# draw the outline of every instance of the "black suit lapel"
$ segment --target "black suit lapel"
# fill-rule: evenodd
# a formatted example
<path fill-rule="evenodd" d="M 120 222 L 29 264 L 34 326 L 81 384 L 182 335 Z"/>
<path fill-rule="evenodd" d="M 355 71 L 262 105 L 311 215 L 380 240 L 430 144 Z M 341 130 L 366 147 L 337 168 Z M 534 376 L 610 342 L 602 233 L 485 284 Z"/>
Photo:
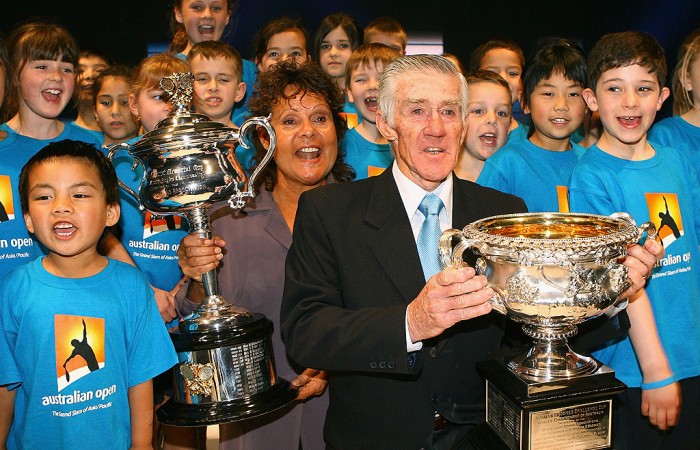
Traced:
<path fill-rule="evenodd" d="M 376 178 L 371 195 L 368 201 L 368 206 L 365 221 L 376 229 L 376 234 L 368 239 L 367 244 L 375 256 L 389 278 L 406 301 L 408 305 L 425 285 L 423 273 L 410 224 L 390 168 Z"/>

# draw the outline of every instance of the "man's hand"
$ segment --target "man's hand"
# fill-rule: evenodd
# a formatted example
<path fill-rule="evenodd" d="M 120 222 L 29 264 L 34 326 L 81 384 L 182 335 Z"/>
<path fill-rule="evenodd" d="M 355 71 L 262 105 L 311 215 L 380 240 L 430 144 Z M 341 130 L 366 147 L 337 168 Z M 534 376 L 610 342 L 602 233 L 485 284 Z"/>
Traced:
<path fill-rule="evenodd" d="M 627 254 L 620 262 L 628 268 L 628 279 L 633 283 L 627 290 L 620 295 L 620 299 L 634 296 L 646 283 L 647 279 L 650 277 L 655 263 L 663 257 L 665 253 L 663 246 L 658 242 L 652 239 L 647 239 L 643 247 L 637 244 L 628 246 L 627 250 Z"/>
<path fill-rule="evenodd" d="M 457 268 L 448 268 L 430 278 L 421 292 L 409 305 L 407 311 L 408 328 L 412 342 L 416 342 L 436 336 L 459 321 L 471 319 L 491 312 L 491 304 L 487 302 L 494 294 L 493 290 L 487 286 L 487 279 L 482 275 L 477 275 L 472 267 Z"/>
<path fill-rule="evenodd" d="M 201 281 L 201 275 L 214 269 L 219 265 L 219 261 L 223 258 L 223 252 L 226 242 L 218 236 L 214 236 L 213 240 L 207 239 L 192 235 L 188 235 L 182 239 L 177 252 L 179 259 L 179 264 L 184 274 L 198 281 Z"/>
<path fill-rule="evenodd" d="M 319 396 L 324 392 L 328 383 L 326 376 L 326 372 L 308 368 L 293 380 L 291 382 L 291 386 L 298 389 L 296 400 L 303 400 L 312 396 Z"/>

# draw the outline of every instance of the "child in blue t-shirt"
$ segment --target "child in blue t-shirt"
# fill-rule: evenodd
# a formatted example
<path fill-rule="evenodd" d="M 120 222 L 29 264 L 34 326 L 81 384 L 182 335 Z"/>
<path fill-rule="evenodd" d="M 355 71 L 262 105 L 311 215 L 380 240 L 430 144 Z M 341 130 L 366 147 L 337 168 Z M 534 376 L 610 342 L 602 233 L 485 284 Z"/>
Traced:
<path fill-rule="evenodd" d="M 616 401 L 613 422 L 614 447 L 627 449 L 696 448 L 700 440 L 700 337 L 700 281 L 697 263 L 700 257 L 698 246 L 700 185 L 695 171 L 683 153 L 647 140 L 647 133 L 669 92 L 665 87 L 666 65 L 663 50 L 652 36 L 636 32 L 605 34 L 592 50 L 588 62 L 588 86 L 583 95 L 590 109 L 599 113 L 603 131 L 597 144 L 588 149 L 573 172 L 570 184 L 570 198 L 572 211 L 608 214 L 619 211 L 628 212 L 638 223 L 652 221 L 658 229 L 658 238 L 665 246 L 666 256 L 657 263 L 645 289 L 629 299 L 628 313 L 631 325 L 628 338 L 609 343 L 593 353 L 598 359 L 614 369 L 617 377 L 629 387 Z"/>
<path fill-rule="evenodd" d="M 520 103 L 523 92 L 523 84 L 522 77 L 525 60 L 523 51 L 517 43 L 508 39 L 490 39 L 477 47 L 470 56 L 470 71 L 483 70 L 489 70 L 497 73 L 506 80 L 510 87 L 513 114 L 510 126 L 509 140 L 527 138 L 528 128 L 522 123 L 526 117 L 523 113 Z"/>
<path fill-rule="evenodd" d="M 673 106 L 674 115 L 659 122 L 652 127 L 649 133 L 649 139 L 654 142 L 676 148 L 684 152 L 699 174 L 700 172 L 700 29 L 696 29 L 684 40 L 680 48 L 672 82 L 673 96 L 674 101 Z"/>
<path fill-rule="evenodd" d="M 509 139 L 502 149 L 487 160 L 477 182 L 483 185 L 516 195 L 524 199 L 530 212 L 569 212 L 567 188 L 574 167 L 585 150 L 571 141 L 571 136 L 582 124 L 587 107 L 581 95 L 586 82 L 586 62 L 581 52 L 572 42 L 562 39 L 556 39 L 540 48 L 528 62 L 524 77 L 523 109 L 530 115 L 532 123 L 531 135 L 526 139 Z"/>
<path fill-rule="evenodd" d="M 75 70 L 78 60 L 78 48 L 72 36 L 62 26 L 36 22 L 22 25 L 16 28 L 8 39 L 12 70 L 18 83 L 9 97 L 10 103 L 8 114 L 12 117 L 0 126 L 0 130 L 7 135 L 0 148 L 5 148 L 0 159 L 0 193 L 7 220 L 0 221 L 0 276 L 18 266 L 29 262 L 46 252 L 29 234 L 19 211 L 18 179 L 20 170 L 27 160 L 48 143 L 65 139 L 79 140 L 100 145 L 99 141 L 88 132 L 74 125 L 61 122 L 58 117 L 71 99 L 76 81 Z"/>
<path fill-rule="evenodd" d="M 30 159 L 21 171 L 19 189 L 26 228 L 48 249 L 49 253 L 0 277 L 0 387 L 0 448 L 150 448 L 152 435 L 152 378 L 174 365 L 177 361 L 173 346 L 159 316 L 149 285 L 136 268 L 98 255 L 97 244 L 106 229 L 119 220 L 119 199 L 116 175 L 109 161 L 92 145 L 77 141 L 65 140 L 49 144 Z"/>
<path fill-rule="evenodd" d="M 376 124 L 377 100 L 379 81 L 381 74 L 389 63 L 400 56 L 398 52 L 382 44 L 362 44 L 351 55 L 346 68 L 346 87 L 348 98 L 356 107 L 362 120 L 359 124 L 347 132 L 340 145 L 346 163 L 354 169 L 358 180 L 378 175 L 392 163 L 394 158 L 387 140 L 379 131 Z"/>

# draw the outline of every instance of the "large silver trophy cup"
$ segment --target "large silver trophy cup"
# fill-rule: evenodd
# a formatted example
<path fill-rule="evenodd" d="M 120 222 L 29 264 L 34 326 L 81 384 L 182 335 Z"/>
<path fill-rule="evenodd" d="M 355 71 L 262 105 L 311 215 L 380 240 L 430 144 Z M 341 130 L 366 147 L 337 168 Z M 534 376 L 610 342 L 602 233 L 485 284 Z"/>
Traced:
<path fill-rule="evenodd" d="M 211 239 L 213 235 L 206 212 L 208 207 L 217 202 L 228 201 L 233 209 L 242 209 L 247 199 L 254 197 L 254 180 L 272 157 L 275 149 L 275 133 L 267 118 L 257 117 L 246 120 L 238 130 L 213 122 L 206 116 L 189 112 L 187 108 L 192 98 L 192 74 L 180 73 L 162 79 L 160 85 L 169 95 L 174 108 L 173 113 L 133 145 L 121 144 L 110 149 L 108 156 L 111 161 L 119 150 L 127 150 L 134 159 L 134 168 L 139 164 L 145 169 L 138 193 L 120 181 L 121 187 L 134 196 L 142 207 L 158 215 L 185 214 L 190 224 L 190 234 Z M 288 382 L 276 376 L 271 340 L 273 324 L 261 314 L 253 313 L 225 301 L 218 293 L 217 274 L 213 269 L 201 277 L 206 297 L 194 312 L 179 322 L 179 333 L 171 334 L 179 360 L 174 370 L 174 396 L 157 411 L 161 423 L 179 426 L 207 425 L 235 421 L 263 414 L 286 405 L 296 397 Z M 266 129 L 270 143 L 266 155 L 248 179 L 234 155 L 236 143 L 247 147 L 244 137 L 259 127 Z"/>
<path fill-rule="evenodd" d="M 446 230 L 441 237 L 439 250 L 443 264 L 448 267 L 462 267 L 464 251 L 470 250 L 477 255 L 476 272 L 485 275 L 495 294 L 491 301 L 493 309 L 522 324 L 523 331 L 535 342 L 528 350 L 498 353 L 482 373 L 487 380 L 487 423 L 510 449 L 541 448 L 567 448 L 576 449 L 605 448 L 610 445 L 610 416 L 612 395 L 623 390 L 625 385 L 614 379 L 614 371 L 589 356 L 578 354 L 568 346 L 568 339 L 577 333 L 577 324 L 599 316 L 618 303 L 619 297 L 629 286 L 626 267 L 617 261 L 626 254 L 627 246 L 638 241 L 646 231 L 648 238 L 655 238 L 656 229 L 650 221 L 638 227 L 627 213 L 618 213 L 608 216 L 568 213 L 528 213 L 489 217 L 467 225 L 463 230 Z"/>

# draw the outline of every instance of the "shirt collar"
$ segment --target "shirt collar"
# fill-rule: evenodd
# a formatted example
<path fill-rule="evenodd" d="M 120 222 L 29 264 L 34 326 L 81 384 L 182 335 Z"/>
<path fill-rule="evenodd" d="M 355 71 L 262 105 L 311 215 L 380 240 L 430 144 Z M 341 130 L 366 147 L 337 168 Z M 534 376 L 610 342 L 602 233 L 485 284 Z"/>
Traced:
<path fill-rule="evenodd" d="M 395 160 L 392 166 L 392 172 L 408 217 L 411 218 L 416 212 L 423 198 L 428 192 L 420 187 L 402 173 Z M 447 214 L 447 223 L 452 223 L 452 202 L 453 178 L 451 173 L 432 193 L 439 196 L 443 203 L 444 207 L 443 211 Z"/>

